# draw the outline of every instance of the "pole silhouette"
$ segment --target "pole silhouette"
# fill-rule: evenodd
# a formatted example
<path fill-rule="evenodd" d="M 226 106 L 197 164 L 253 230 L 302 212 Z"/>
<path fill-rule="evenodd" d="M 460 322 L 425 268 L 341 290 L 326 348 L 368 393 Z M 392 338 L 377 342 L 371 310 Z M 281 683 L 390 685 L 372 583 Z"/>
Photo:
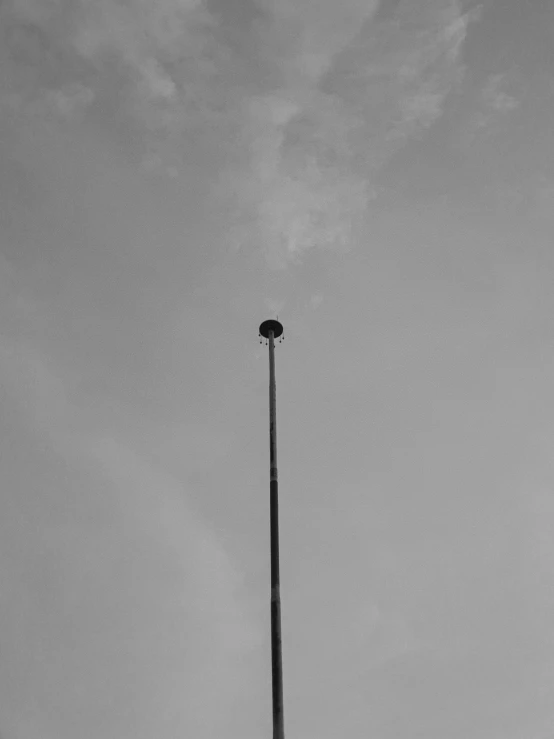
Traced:
<path fill-rule="evenodd" d="M 271 566 L 271 639 L 272 676 L 273 739 L 284 739 L 284 723 L 281 612 L 279 546 L 278 493 L 276 406 L 275 356 L 275 339 L 281 337 L 283 333 L 283 326 L 278 320 L 266 320 L 260 326 L 259 332 L 261 336 L 265 337 L 269 346 L 269 431 L 270 453 L 270 544 Z"/>

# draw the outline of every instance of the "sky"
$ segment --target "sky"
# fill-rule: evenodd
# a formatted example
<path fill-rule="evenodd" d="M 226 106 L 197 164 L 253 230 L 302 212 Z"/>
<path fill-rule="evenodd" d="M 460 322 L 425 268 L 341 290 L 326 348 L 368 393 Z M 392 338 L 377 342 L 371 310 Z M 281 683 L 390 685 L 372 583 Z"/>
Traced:
<path fill-rule="evenodd" d="M 0 10 L 0 731 L 2 739 L 255 739 L 272 736 L 269 626 L 269 484 L 267 348 L 257 342 L 260 321 L 278 315 L 285 328 L 285 343 L 276 345 L 285 724 L 289 739 L 552 739 L 554 733 L 554 352 L 552 340 L 554 257 L 554 5 L 548 0 L 215 0 L 2 0 Z"/>

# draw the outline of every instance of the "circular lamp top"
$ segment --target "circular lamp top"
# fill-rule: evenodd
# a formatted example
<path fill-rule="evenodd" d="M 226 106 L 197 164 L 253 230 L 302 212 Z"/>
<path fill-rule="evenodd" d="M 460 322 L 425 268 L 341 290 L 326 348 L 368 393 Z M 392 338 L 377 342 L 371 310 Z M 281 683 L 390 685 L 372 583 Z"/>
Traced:
<path fill-rule="evenodd" d="M 270 319 L 265 321 L 260 325 L 259 330 L 260 334 L 265 338 L 269 338 L 269 332 L 273 331 L 274 338 L 281 336 L 283 332 L 283 326 L 278 320 Z"/>

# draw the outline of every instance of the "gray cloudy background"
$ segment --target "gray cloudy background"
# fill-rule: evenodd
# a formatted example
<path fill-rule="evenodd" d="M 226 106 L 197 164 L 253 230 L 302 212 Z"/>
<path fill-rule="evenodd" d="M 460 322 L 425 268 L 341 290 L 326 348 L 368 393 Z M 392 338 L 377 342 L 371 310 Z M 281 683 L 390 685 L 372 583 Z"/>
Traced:
<path fill-rule="evenodd" d="M 258 322 L 278 312 L 288 337 L 277 356 L 286 730 L 289 739 L 551 739 L 554 734 L 554 252 L 554 6 L 550 0 L 255 0 L 3 0 L 0 4 L 0 731 L 3 739 L 215 739 L 270 737 L 267 350 L 256 339 Z"/>

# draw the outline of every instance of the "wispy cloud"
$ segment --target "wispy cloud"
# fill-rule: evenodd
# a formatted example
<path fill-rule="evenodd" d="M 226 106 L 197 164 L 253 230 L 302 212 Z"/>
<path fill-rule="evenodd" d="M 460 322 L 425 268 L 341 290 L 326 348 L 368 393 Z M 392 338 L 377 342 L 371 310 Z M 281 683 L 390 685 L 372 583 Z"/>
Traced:
<path fill-rule="evenodd" d="M 65 83 L 91 86 L 93 92 L 104 92 L 110 83 L 117 86 L 121 104 L 129 113 L 139 117 L 144 128 L 166 128 L 166 135 L 175 123 L 175 117 L 187 118 L 191 116 L 190 104 L 201 100 L 213 82 L 217 53 L 210 33 L 215 22 L 200 0 L 166 0 L 152 4 L 136 0 L 125 4 L 114 0 L 102 0 L 92 4 L 78 0 L 38 3 L 31 0 L 15 0 L 1 8 L 6 48 L 15 67 L 11 80 L 12 86 L 37 94 L 45 89 L 57 94 Z M 18 74 L 22 65 L 50 65 L 50 74 L 25 78 Z M 93 95 L 88 95 L 88 103 L 92 102 Z"/>
<path fill-rule="evenodd" d="M 479 136 L 490 136 L 497 130 L 497 126 L 504 117 L 519 108 L 521 104 L 521 97 L 512 94 L 515 87 L 521 87 L 521 81 L 517 81 L 517 74 L 504 72 L 488 75 L 481 87 L 477 100 L 477 109 L 469 120 L 462 136 L 463 143 L 468 146 Z"/>
<path fill-rule="evenodd" d="M 508 94 L 505 89 L 509 82 L 506 74 L 496 74 L 489 76 L 482 92 L 482 97 L 485 104 L 489 106 L 492 110 L 500 112 L 508 112 L 518 107 L 521 102 L 512 95 Z"/>
<path fill-rule="evenodd" d="M 237 178 L 239 198 L 250 215 L 238 238 L 247 240 L 252 220 L 258 225 L 258 235 L 276 267 L 299 259 L 312 248 L 348 249 L 354 242 L 372 198 L 374 176 L 407 140 L 430 126 L 442 115 L 445 99 L 457 87 L 464 69 L 460 54 L 470 21 L 478 18 L 478 13 L 463 12 L 457 2 L 401 2 L 394 19 L 381 25 L 371 19 L 376 6 L 348 3 L 343 24 L 335 18 L 338 9 L 317 5 L 320 16 L 312 31 L 308 21 L 316 6 L 300 3 L 294 12 L 288 8 L 276 15 L 274 34 L 285 33 L 285 18 L 305 19 L 297 38 L 287 59 L 278 59 L 284 83 L 271 95 L 250 102 L 250 170 Z"/>
<path fill-rule="evenodd" d="M 95 105 L 99 110 L 116 104 L 143 139 L 143 155 L 151 168 L 161 162 L 168 172 L 178 176 L 182 147 L 208 137 L 221 153 L 218 191 L 230 202 L 236 215 L 233 230 L 236 245 L 262 243 L 272 265 L 283 267 L 315 248 L 348 249 L 355 240 L 373 194 L 374 175 L 405 142 L 440 118 L 446 97 L 457 85 L 463 70 L 461 51 L 472 13 L 464 13 L 456 0 L 405 0 L 397 5 L 394 18 L 383 21 L 373 19 L 379 3 L 351 0 L 338 6 L 335 2 L 260 2 L 264 14 L 251 29 L 253 45 L 267 75 L 244 72 L 252 67 L 228 41 L 217 13 L 200 0 L 164 0 L 153 4 L 135 0 L 124 4 L 111 0 L 88 3 L 78 0 L 40 4 L 35 0 L 15 0 L 2 8 L 6 48 L 11 50 L 12 96 L 28 85 L 48 100 L 51 112 L 67 116 Z M 35 75 L 30 82 L 21 72 L 22 63 L 28 64 L 31 54 L 36 65 L 49 58 L 50 75 Z"/>
<path fill-rule="evenodd" d="M 310 0 L 286 0 L 282 3 L 278 0 L 261 0 L 261 4 L 272 15 L 272 21 L 263 39 L 269 41 L 269 52 L 282 72 L 286 87 L 299 89 L 313 86 L 329 69 L 336 55 L 354 39 L 363 23 L 375 13 L 379 5 L 379 0 L 347 0 L 339 5 L 328 0 L 321 2 Z"/>

